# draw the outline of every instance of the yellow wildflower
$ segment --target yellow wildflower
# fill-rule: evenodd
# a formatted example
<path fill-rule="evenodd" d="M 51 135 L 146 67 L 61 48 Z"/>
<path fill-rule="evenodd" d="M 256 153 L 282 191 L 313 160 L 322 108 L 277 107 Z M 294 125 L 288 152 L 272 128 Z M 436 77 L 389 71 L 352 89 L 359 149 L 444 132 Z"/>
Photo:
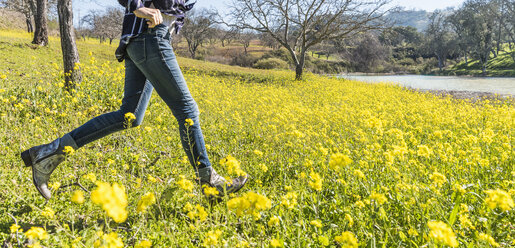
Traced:
<path fill-rule="evenodd" d="M 280 224 L 280 218 L 276 216 L 273 216 L 273 218 L 272 216 L 268 222 L 268 226 L 270 227 L 277 226 Z"/>
<path fill-rule="evenodd" d="M 354 221 L 351 215 L 349 214 L 345 214 L 345 218 L 348 222 L 350 227 L 352 227 L 354 223 Z"/>
<path fill-rule="evenodd" d="M 214 187 L 210 187 L 206 185 L 203 186 L 204 190 L 204 194 L 209 197 L 210 196 L 215 196 L 219 195 L 219 191 Z"/>
<path fill-rule="evenodd" d="M 228 173 L 230 174 L 234 174 L 238 176 L 244 176 L 247 174 L 241 169 L 240 164 L 240 163 L 237 159 L 230 155 L 228 155 L 228 156 L 220 160 L 220 164 L 226 167 Z"/>
<path fill-rule="evenodd" d="M 352 159 L 348 156 L 341 153 L 335 153 L 337 154 L 332 154 L 330 158 L 329 167 L 330 168 L 333 170 L 338 170 L 341 168 L 339 167 L 344 167 L 352 163 Z"/>
<path fill-rule="evenodd" d="M 310 224 L 318 228 L 321 228 L 322 226 L 322 224 L 320 220 L 314 220 L 310 221 Z"/>
<path fill-rule="evenodd" d="M 283 245 L 281 241 L 277 239 L 273 239 L 270 241 L 270 245 L 273 247 L 282 247 Z"/>
<path fill-rule="evenodd" d="M 289 209 L 293 209 L 297 204 L 297 195 L 295 192 L 291 191 L 292 192 L 289 192 L 285 195 L 281 197 L 281 205 L 284 206 Z"/>
<path fill-rule="evenodd" d="M 194 125 L 194 121 L 193 120 L 188 118 L 188 119 L 185 120 L 185 124 L 183 124 L 187 127 L 192 126 Z"/>
<path fill-rule="evenodd" d="M 375 200 L 377 203 L 381 205 L 385 203 L 386 201 L 387 203 L 387 199 L 385 195 L 380 193 L 376 193 L 374 192 L 370 195 L 370 199 L 373 200 Z"/>
<path fill-rule="evenodd" d="M 152 242 L 148 240 L 144 240 L 140 242 L 133 248 L 151 248 L 152 246 Z"/>
<path fill-rule="evenodd" d="M 451 228 L 445 223 L 440 221 L 428 221 L 428 226 L 430 230 L 429 235 L 435 242 L 435 243 L 452 247 L 457 247 L 458 243 L 455 235 Z"/>
<path fill-rule="evenodd" d="M 112 232 L 109 234 L 104 234 L 100 232 L 101 239 L 96 241 L 93 246 L 96 248 L 123 248 L 124 246 L 122 239 L 120 238 L 116 232 Z"/>
<path fill-rule="evenodd" d="M 310 175 L 311 179 L 309 182 L 310 187 L 317 191 L 321 191 L 322 189 L 322 182 L 323 180 L 319 174 L 314 172 L 315 171 L 311 171 Z"/>
<path fill-rule="evenodd" d="M 206 236 L 203 243 L 205 247 L 213 246 L 218 244 L 218 240 L 221 235 L 222 235 L 222 231 L 218 230 L 214 231 L 209 231 Z"/>
<path fill-rule="evenodd" d="M 151 192 L 149 192 L 144 195 L 143 195 L 137 205 L 137 212 L 140 213 L 144 212 L 147 208 L 156 202 L 156 199 L 153 193 Z"/>
<path fill-rule="evenodd" d="M 194 184 L 189 180 L 185 178 L 186 177 L 182 175 L 180 176 L 181 180 L 177 181 L 177 185 L 179 185 L 179 187 L 187 191 L 191 191 L 190 192 L 194 189 Z"/>
<path fill-rule="evenodd" d="M 89 173 L 85 175 L 84 174 L 83 178 L 88 180 L 94 183 L 96 182 L 96 175 L 93 173 Z"/>
<path fill-rule="evenodd" d="M 82 191 L 78 190 L 74 191 L 72 196 L 71 201 L 75 203 L 80 204 L 84 203 L 84 195 Z"/>
<path fill-rule="evenodd" d="M 127 123 L 132 123 L 136 118 L 136 117 L 133 113 L 129 112 L 125 114 L 124 117 Z"/>
<path fill-rule="evenodd" d="M 118 223 L 121 223 L 125 221 L 128 215 L 126 208 L 128 204 L 127 200 L 127 196 L 123 187 L 115 183 L 111 186 L 109 183 L 99 182 L 98 181 L 96 189 L 92 191 L 91 196 L 92 201 L 97 204 L 102 205 L 102 207 L 113 220 Z"/>
<path fill-rule="evenodd" d="M 48 234 L 45 229 L 44 229 L 40 227 L 34 227 L 34 226 L 29 229 L 29 230 L 25 232 L 25 236 L 30 239 L 35 239 L 42 240 L 47 239 L 49 238 Z"/>
<path fill-rule="evenodd" d="M 430 178 L 433 182 L 435 184 L 439 187 L 443 185 L 447 180 L 445 176 L 445 175 L 442 174 L 437 172 L 434 172 L 430 177 Z"/>
<path fill-rule="evenodd" d="M 255 217 L 261 211 L 266 210 L 271 208 L 271 201 L 266 197 L 253 192 L 247 192 L 241 197 L 234 198 L 228 201 L 227 205 L 229 209 L 235 209 L 238 216 L 240 216 L 245 213 L 254 215 Z"/>
<path fill-rule="evenodd" d="M 12 224 L 10 227 L 10 232 L 13 233 L 17 233 L 20 229 L 21 227 L 20 226 L 16 224 Z"/>
<path fill-rule="evenodd" d="M 362 170 L 356 169 L 353 174 L 358 178 L 363 179 L 365 178 L 365 174 L 361 171 Z"/>
<path fill-rule="evenodd" d="M 189 203 L 187 203 L 183 209 L 183 210 L 188 211 L 188 212 L 187 216 L 192 220 L 194 220 L 198 218 L 198 220 L 203 221 L 207 218 L 208 214 L 202 206 L 198 204 L 194 207 Z"/>
<path fill-rule="evenodd" d="M 494 238 L 489 235 L 484 233 L 480 233 L 479 235 L 479 239 L 486 242 L 492 246 L 495 247 L 500 247 L 500 244 L 497 243 Z"/>
<path fill-rule="evenodd" d="M 486 190 L 485 193 L 489 194 L 485 200 L 485 202 L 489 208 L 494 209 L 498 207 L 503 210 L 507 211 L 511 209 L 515 206 L 514 202 L 510 195 L 506 192 L 500 189 L 495 189 L 497 190 Z"/>
<path fill-rule="evenodd" d="M 358 241 L 352 232 L 346 231 L 347 232 L 342 232 L 341 236 L 336 236 L 334 240 L 340 244 L 342 248 L 357 248 L 358 246 Z"/>
<path fill-rule="evenodd" d="M 69 146 L 65 146 L 63 150 L 63 151 L 66 155 L 70 155 L 74 153 L 75 151 L 73 147 Z"/>
<path fill-rule="evenodd" d="M 417 152 L 417 155 L 423 157 L 429 158 L 429 157 L 431 153 L 431 151 L 428 146 L 424 145 L 420 145 L 416 147 L 418 148 Z"/>
<path fill-rule="evenodd" d="M 55 213 L 56 212 L 49 207 L 44 207 L 46 208 L 42 211 L 41 215 L 45 217 L 50 219 L 54 217 Z"/>

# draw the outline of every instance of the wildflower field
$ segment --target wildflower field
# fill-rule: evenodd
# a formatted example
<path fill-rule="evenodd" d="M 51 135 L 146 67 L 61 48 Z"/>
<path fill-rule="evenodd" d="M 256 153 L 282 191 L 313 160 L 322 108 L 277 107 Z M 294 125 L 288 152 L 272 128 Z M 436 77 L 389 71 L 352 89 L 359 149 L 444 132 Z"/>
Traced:
<path fill-rule="evenodd" d="M 178 131 L 179 125 L 163 101 L 154 93 L 143 124 L 96 141 L 76 151 L 69 150 L 66 161 L 59 166 L 51 177 L 53 198 L 46 203 L 33 186 L 30 169 L 24 168 L 18 153 L 31 147 L 52 141 L 97 115 L 118 109 L 123 93 L 124 67 L 114 59 L 115 45 L 100 45 L 94 40 L 78 42 L 84 79 L 72 95 L 63 90 L 60 43 L 52 37 L 48 48 L 30 46 L 31 36 L 22 32 L 0 30 L 0 222 L 0 247 L 515 247 L 515 155 L 515 109 L 511 100 L 482 100 L 473 102 L 417 92 L 386 84 L 369 84 L 308 74 L 303 81 L 295 82 L 292 72 L 245 69 L 179 58 L 191 92 L 199 105 L 201 124 L 211 162 L 221 175 L 230 176 L 244 171 L 251 179 L 241 191 L 216 204 L 210 203 L 202 194 L 182 148 Z"/>

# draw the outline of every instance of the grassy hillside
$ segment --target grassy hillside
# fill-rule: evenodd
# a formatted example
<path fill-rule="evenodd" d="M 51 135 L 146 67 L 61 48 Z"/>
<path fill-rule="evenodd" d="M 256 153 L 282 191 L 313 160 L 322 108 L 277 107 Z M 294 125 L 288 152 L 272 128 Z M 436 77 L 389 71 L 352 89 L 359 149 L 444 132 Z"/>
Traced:
<path fill-rule="evenodd" d="M 491 57 L 487 64 L 487 76 L 506 76 L 515 77 L 515 62 L 510 54 L 511 53 L 515 53 L 515 51 L 510 51 L 506 46 L 506 51 L 501 51 L 497 57 Z M 449 69 L 445 70 L 445 74 L 465 75 L 482 76 L 482 66 L 479 60 L 471 60 L 466 63 L 464 61 L 457 64 Z"/>
<path fill-rule="evenodd" d="M 169 247 L 507 247 L 515 245 L 515 213 L 513 199 L 515 192 L 515 108 L 508 102 L 455 100 L 384 84 L 368 84 L 307 74 L 305 81 L 295 82 L 293 72 L 246 69 L 179 58 L 190 90 L 199 105 L 201 122 L 210 160 L 220 173 L 227 176 L 238 166 L 252 178 L 242 191 L 215 205 L 209 204 L 193 181 L 193 173 L 180 144 L 177 122 L 162 100 L 154 93 L 142 126 L 117 133 L 92 143 L 68 156 L 52 175 L 53 198 L 46 203 L 32 184 L 30 170 L 23 167 L 18 153 L 29 147 L 51 141 L 95 116 L 118 108 L 122 97 L 124 70 L 123 65 L 114 61 L 114 47 L 93 42 L 78 42 L 84 79 L 72 96 L 64 90 L 58 39 L 52 37 L 48 48 L 36 48 L 28 45 L 31 37 L 22 32 L 0 31 L 0 220 L 0 243 L 5 247 L 97 247 Z M 112 202 L 107 212 L 97 202 Z M 101 188 L 103 193 L 91 196 Z M 145 211 L 140 207 L 150 205 Z"/>

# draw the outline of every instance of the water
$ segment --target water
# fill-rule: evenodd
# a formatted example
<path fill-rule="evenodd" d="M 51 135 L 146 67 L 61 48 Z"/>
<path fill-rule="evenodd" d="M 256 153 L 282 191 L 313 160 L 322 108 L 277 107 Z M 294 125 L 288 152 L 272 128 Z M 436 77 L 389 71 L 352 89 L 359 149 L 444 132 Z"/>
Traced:
<path fill-rule="evenodd" d="M 488 77 L 488 78 L 468 77 L 442 76 L 405 75 L 404 75 L 342 75 L 339 77 L 372 83 L 384 82 L 389 83 L 393 83 L 412 88 L 428 90 L 444 90 L 461 91 L 484 92 L 515 96 L 515 78 Z"/>

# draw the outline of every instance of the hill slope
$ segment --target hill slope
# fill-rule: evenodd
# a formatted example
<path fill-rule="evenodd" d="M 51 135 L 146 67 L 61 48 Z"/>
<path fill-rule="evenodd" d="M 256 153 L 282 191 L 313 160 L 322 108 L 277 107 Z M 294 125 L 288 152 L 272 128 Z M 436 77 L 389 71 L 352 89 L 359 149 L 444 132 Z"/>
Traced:
<path fill-rule="evenodd" d="M 471 102 L 411 91 L 385 84 L 371 84 L 310 75 L 302 82 L 292 81 L 292 71 L 251 70 L 181 59 L 189 89 L 199 105 L 201 122 L 208 154 L 213 166 L 224 176 L 234 175 L 239 167 L 250 175 L 250 181 L 242 191 L 216 204 L 209 203 L 194 182 L 194 173 L 185 156 L 179 137 L 179 125 L 164 102 L 154 93 L 142 126 L 122 131 L 91 143 L 69 155 L 51 177 L 54 198 L 46 203 L 32 185 L 31 170 L 23 167 L 18 153 L 29 147 L 51 141 L 98 115 L 118 109 L 123 95 L 124 65 L 113 61 L 114 46 L 98 45 L 94 42 L 78 42 L 84 78 L 73 95 L 64 91 L 58 39 L 51 38 L 49 47 L 32 49 L 28 44 L 31 37 L 24 33 L 0 31 L 0 185 L 0 243 L 7 247 L 37 243 L 46 247 L 98 247 L 104 244 L 121 247 L 166 247 L 362 247 L 379 245 L 385 247 L 440 246 L 486 247 L 485 236 L 506 247 L 513 243 L 515 213 L 512 198 L 515 191 L 513 166 L 515 159 L 513 147 L 515 108 L 507 102 Z"/>

